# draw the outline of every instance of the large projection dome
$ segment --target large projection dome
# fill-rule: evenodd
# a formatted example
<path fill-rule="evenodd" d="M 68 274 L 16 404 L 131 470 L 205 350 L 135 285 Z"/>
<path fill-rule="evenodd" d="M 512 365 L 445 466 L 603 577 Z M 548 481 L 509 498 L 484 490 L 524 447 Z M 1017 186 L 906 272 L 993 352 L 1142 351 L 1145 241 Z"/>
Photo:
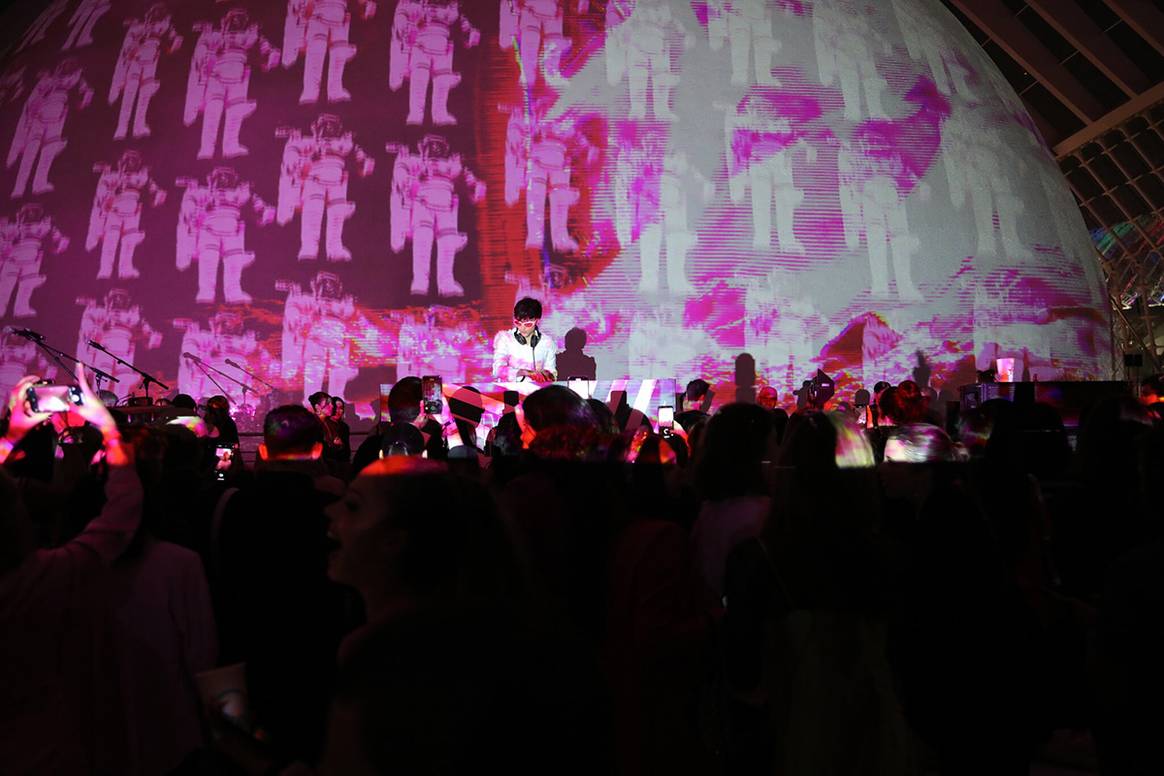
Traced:
<path fill-rule="evenodd" d="M 223 372 L 286 401 L 322 389 L 348 398 L 364 416 L 380 385 L 409 374 L 441 374 L 447 382 L 490 382 L 493 335 L 512 326 L 512 305 L 524 295 L 539 297 L 546 308 L 541 328 L 572 365 L 594 356 L 598 378 L 731 379 L 739 354 L 751 354 L 758 379 L 786 395 L 821 367 L 844 389 L 907 377 L 923 361 L 936 386 L 956 386 L 999 357 L 1014 357 L 1025 374 L 1039 380 L 1104 377 L 1111 349 L 1104 288 L 1081 216 L 1021 103 L 980 48 L 939 3 L 926 0 L 499 0 L 268 0 L 218 1 L 48 0 L 15 6 L 4 18 L 12 37 L 0 76 L 0 146 L 7 151 L 0 187 L 0 302 L 3 325 L 43 334 L 48 342 L 120 378 L 114 392 L 131 394 L 139 380 L 109 355 L 136 363 L 187 394 L 242 396 Z M 60 369 L 26 337 L 6 333 L 0 382 Z"/>

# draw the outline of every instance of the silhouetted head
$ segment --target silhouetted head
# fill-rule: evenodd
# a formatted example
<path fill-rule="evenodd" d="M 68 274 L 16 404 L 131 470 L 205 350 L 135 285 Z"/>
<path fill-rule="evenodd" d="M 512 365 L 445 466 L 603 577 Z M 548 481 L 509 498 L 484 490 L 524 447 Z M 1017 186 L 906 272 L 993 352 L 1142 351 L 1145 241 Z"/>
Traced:
<path fill-rule="evenodd" d="M 422 397 L 422 382 L 419 377 L 409 376 L 398 381 L 389 392 L 388 401 L 388 410 L 391 423 L 411 423 L 417 419 L 420 413 Z"/>
<path fill-rule="evenodd" d="M 263 430 L 264 441 L 259 448 L 260 457 L 264 460 L 295 459 L 317 459 L 322 455 L 324 431 L 318 417 L 300 405 L 284 405 L 269 412 L 264 420 Z"/>
<path fill-rule="evenodd" d="M 565 349 L 572 351 L 579 351 L 583 350 L 587 342 L 587 336 L 585 331 L 579 327 L 574 327 L 567 332 L 564 339 Z"/>

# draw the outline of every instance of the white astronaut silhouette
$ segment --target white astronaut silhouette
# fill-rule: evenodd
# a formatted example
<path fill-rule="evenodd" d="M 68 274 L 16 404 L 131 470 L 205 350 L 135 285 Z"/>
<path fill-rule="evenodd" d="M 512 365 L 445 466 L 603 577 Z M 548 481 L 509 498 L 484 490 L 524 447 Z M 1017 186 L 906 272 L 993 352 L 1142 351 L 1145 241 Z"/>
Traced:
<path fill-rule="evenodd" d="M 619 22 L 618 18 L 620 11 L 613 2 L 607 8 L 606 62 L 608 82 L 612 85 L 619 83 L 625 72 L 629 87 L 629 119 L 641 119 L 646 117 L 647 83 L 651 84 L 652 108 L 655 120 L 673 120 L 677 118 L 670 108 L 670 97 L 672 90 L 679 82 L 679 75 L 672 70 L 672 59 L 677 56 L 672 38 L 676 32 L 682 37 L 684 48 L 694 44 L 694 38 L 673 15 L 668 0 L 637 0 L 630 14 Z"/>
<path fill-rule="evenodd" d="M 565 87 L 567 82 L 561 71 L 561 59 L 572 48 L 572 41 L 563 34 L 565 0 L 500 0 L 499 45 L 504 51 L 516 47 L 520 57 L 519 81 L 522 85 L 535 82 L 540 58 L 542 64 L 542 75 L 546 83 L 560 91 Z M 588 0 L 580 0 L 577 5 L 578 12 L 583 14 L 588 8 Z"/>
<path fill-rule="evenodd" d="M 148 349 L 155 349 L 161 344 L 162 334 L 154 330 L 142 316 L 140 307 L 132 302 L 129 292 L 123 289 L 114 288 L 107 293 L 102 301 L 92 298 L 78 298 L 77 303 L 84 306 L 78 337 L 76 356 L 79 360 L 92 365 L 122 381 L 121 388 L 128 390 L 127 383 L 136 378 L 136 373 L 114 360 L 113 355 L 133 364 L 138 342 L 143 343 Z M 109 353 L 88 346 L 90 340 L 102 345 Z"/>
<path fill-rule="evenodd" d="M 163 4 L 156 4 L 147 11 L 144 20 L 131 19 L 126 21 L 128 28 L 115 68 L 108 99 L 111 106 L 121 98 L 118 123 L 113 136 L 115 140 L 126 139 L 132 114 L 133 118 L 133 138 L 149 137 L 151 131 L 146 121 L 148 105 L 161 86 L 156 77 L 158 64 L 164 47 L 167 53 L 173 53 L 181 46 L 183 39 L 173 26 L 169 12 Z"/>
<path fill-rule="evenodd" d="M 541 249 L 545 238 L 545 206 L 548 197 L 550 209 L 551 242 L 555 250 L 562 252 L 578 251 L 578 243 L 569 235 L 568 224 L 569 208 L 581 198 L 579 190 L 570 186 L 572 157 L 584 148 L 590 160 L 598 153 L 577 128 L 572 116 L 563 115 L 553 119 L 545 118 L 549 100 L 544 100 L 535 105 L 528 118 L 523 108 L 511 108 L 507 129 L 505 177 L 505 202 L 509 207 L 516 204 L 523 189 L 526 194 L 527 233 L 526 248 Z"/>
<path fill-rule="evenodd" d="M 626 137 L 618 145 L 614 186 L 616 230 L 621 244 L 629 245 L 637 236 L 641 263 L 640 293 L 658 292 L 660 254 L 665 245 L 668 288 L 673 295 L 686 296 L 695 290 L 685 275 L 686 252 L 697 242 L 697 236 L 688 226 L 686 178 L 701 186 L 704 201 L 714 197 L 714 185 L 689 164 L 684 152 L 666 152 L 665 139 L 661 133 L 649 132 L 637 143 Z"/>
<path fill-rule="evenodd" d="M 243 316 L 233 311 L 219 311 L 210 317 L 206 329 L 191 319 L 175 319 L 174 327 L 183 332 L 180 353 L 190 354 L 201 360 L 205 365 L 245 379 L 227 360 L 231 360 L 252 371 L 263 354 L 254 331 L 245 329 Z M 199 399 L 223 393 L 236 408 L 243 403 L 237 395 L 241 387 L 209 370 L 203 370 L 197 362 L 184 356 L 180 357 L 178 375 L 178 391 Z"/>
<path fill-rule="evenodd" d="M 780 252 L 802 255 L 806 253 L 805 247 L 796 236 L 794 227 L 796 209 L 804 201 L 804 192 L 796 185 L 793 167 L 793 154 L 799 149 L 803 150 L 809 165 L 816 161 L 816 149 L 802 135 L 793 129 L 789 120 L 779 115 L 760 98 L 753 96 L 746 97 L 741 109 L 734 106 L 717 106 L 725 109 L 725 135 L 730 195 L 733 202 L 742 202 L 747 189 L 751 189 L 753 232 L 753 247 L 764 250 L 771 247 L 773 209 L 776 216 L 776 233 Z"/>
<path fill-rule="evenodd" d="M 205 22 L 196 23 L 193 28 L 200 36 L 195 47 L 188 79 L 184 116 L 185 126 L 192 126 L 201 112 L 203 116 L 200 146 L 197 159 L 212 159 L 215 154 L 220 125 L 222 125 L 222 151 L 225 158 L 247 155 L 248 149 L 238 141 L 243 121 L 257 110 L 257 102 L 248 98 L 251 70 L 249 62 L 251 50 L 257 46 L 262 59 L 260 67 L 265 71 L 271 70 L 280 61 L 280 51 L 261 35 L 258 25 L 252 23 L 245 9 L 235 8 L 226 13 L 216 28 Z"/>
<path fill-rule="evenodd" d="M 49 361 L 33 341 L 18 335 L 11 331 L 0 331 L 0 395 L 7 396 L 13 387 L 26 375 L 35 375 L 45 380 L 51 380 L 56 376 L 57 367 Z"/>
<path fill-rule="evenodd" d="M 301 52 L 304 56 L 304 72 L 302 93 L 299 98 L 299 104 L 312 104 L 319 100 L 325 57 L 328 61 L 327 98 L 330 102 L 350 100 L 350 94 L 343 87 L 343 75 L 346 65 L 357 54 L 357 47 L 349 42 L 351 16 L 348 11 L 348 0 L 289 0 L 284 29 L 282 60 L 283 68 L 291 68 L 297 61 Z M 369 19 L 374 16 L 377 6 L 373 0 L 355 0 L 363 9 L 363 19 Z"/>
<path fill-rule="evenodd" d="M 870 263 L 871 291 L 875 298 L 889 297 L 889 254 L 891 250 L 897 297 L 903 301 L 920 301 L 924 298 L 912 281 L 912 259 L 919 246 L 919 239 L 910 232 L 905 201 L 909 192 L 901 187 L 908 178 L 907 165 L 893 143 L 870 132 L 860 134 L 852 141 L 844 141 L 838 153 L 839 190 L 846 244 L 850 250 L 857 250 L 864 235 Z M 922 188 L 922 196 L 926 196 L 927 189 Z"/>
<path fill-rule="evenodd" d="M 47 30 L 67 8 L 70 0 L 53 0 L 33 22 L 26 31 L 16 51 L 21 51 L 44 40 Z"/>
<path fill-rule="evenodd" d="M 223 266 L 223 295 L 227 303 L 249 303 L 252 297 L 241 289 L 241 271 L 254 262 L 254 253 L 246 250 L 243 210 L 249 204 L 257 216 L 260 225 L 267 225 L 274 220 L 275 210 L 252 192 L 250 184 L 240 180 L 236 171 L 228 167 L 220 167 L 209 173 L 205 186 L 194 179 L 179 178 L 175 184 L 186 188 L 181 205 L 177 234 L 177 268 L 184 271 L 194 262 L 198 262 L 198 287 L 196 301 L 200 303 L 214 303 L 216 298 L 217 277 L 220 260 Z"/>
<path fill-rule="evenodd" d="M 25 195 L 35 162 L 36 170 L 32 180 L 32 194 L 37 195 L 53 191 L 55 187 L 47 180 L 52 164 L 68 144 L 63 135 L 64 126 L 69 113 L 69 95 L 74 90 L 78 91 L 80 108 L 88 107 L 94 93 L 84 79 L 77 60 L 70 58 L 60 62 L 52 74 L 42 71 L 26 102 L 10 147 L 6 165 L 10 168 L 20 160 L 17 176 L 11 196 L 16 199 Z"/>
<path fill-rule="evenodd" d="M 116 167 L 105 163 L 95 164 L 93 170 L 100 174 L 93 202 L 85 246 L 86 251 L 93 251 L 100 243 L 102 247 L 97 279 L 111 278 L 119 247 L 118 277 L 122 279 L 138 279 L 139 273 L 133 264 L 134 252 L 146 236 L 140 229 L 143 194 L 151 194 L 151 204 L 156 207 L 164 202 L 166 194 L 150 176 L 149 168 L 144 165 L 141 155 L 137 151 L 129 150 L 123 153 Z"/>
<path fill-rule="evenodd" d="M 69 20 L 70 32 L 62 47 L 63 51 L 72 48 L 79 48 L 93 44 L 92 32 L 96 23 L 110 8 L 112 4 L 111 0 L 81 0 Z"/>
<path fill-rule="evenodd" d="M 282 370 L 284 380 L 298 380 L 302 375 L 304 400 L 327 384 L 327 392 L 332 395 L 343 395 L 347 384 L 359 371 L 352 366 L 349 329 L 355 327 L 359 317 L 353 296 L 345 293 L 340 279 L 334 273 L 318 272 L 306 292 L 296 283 L 278 282 L 276 288 L 288 294 L 284 310 L 282 346 Z"/>
<path fill-rule="evenodd" d="M 348 261 L 352 255 L 342 242 L 343 224 L 355 211 L 355 204 L 347 199 L 348 173 L 346 169 L 348 156 L 354 156 L 359 174 L 364 177 L 374 170 L 374 161 L 354 142 L 352 132 L 345 132 L 339 117 L 331 114 L 322 114 L 313 122 L 310 136 L 295 129 L 276 131 L 277 137 L 286 137 L 279 183 L 277 222 L 282 225 L 289 223 L 297 210 L 301 211 L 301 240 L 298 260 L 312 260 L 318 257 L 321 231 L 325 212 L 327 216 L 326 257 L 332 261 Z"/>
<path fill-rule="evenodd" d="M 452 28 L 459 23 L 466 47 L 475 47 L 480 39 L 480 33 L 463 14 L 457 0 L 401 0 L 397 6 L 393 21 L 389 73 L 389 86 L 392 91 L 398 91 L 406 78 L 409 82 L 409 110 L 405 122 L 410 125 L 423 124 L 429 83 L 432 82 L 432 120 L 437 126 L 455 125 L 458 121 L 447 109 L 448 94 L 462 79 L 461 74 L 453 70 L 454 44 L 452 38 Z"/>
<path fill-rule="evenodd" d="M 952 203 L 955 209 L 962 210 L 968 202 L 972 209 L 977 231 L 977 255 L 1000 255 L 1012 258 L 1026 257 L 1031 253 L 1018 235 L 1018 225 L 1026 209 L 1022 196 L 1016 191 L 1011 179 L 1012 174 L 1022 172 L 1026 166 L 1017 155 L 1007 153 L 1005 139 L 971 107 L 963 106 L 953 111 L 943 128 L 943 159 L 946 169 Z M 1002 253 L 996 252 L 1000 242 Z M 997 241 L 995 219 L 997 215 Z"/>
<path fill-rule="evenodd" d="M 961 49 L 957 41 L 951 41 L 951 36 L 937 15 L 930 12 L 928 7 L 917 0 L 893 0 L 893 7 L 911 59 L 925 62 L 931 73 L 938 90 L 945 95 L 956 93 L 974 100 L 974 93 L 968 84 L 967 78 L 970 74 L 958 55 Z"/>
<path fill-rule="evenodd" d="M 834 0 L 830 2 L 815 4 L 813 8 L 813 27 L 820 82 L 824 86 L 839 85 L 844 101 L 844 119 L 856 122 L 865 117 L 885 118 L 886 114 L 882 106 L 881 96 L 888 88 L 887 82 L 878 72 L 876 66 L 877 52 L 892 53 L 892 43 L 877 31 L 869 21 L 864 7 L 853 0 Z"/>
<path fill-rule="evenodd" d="M 419 143 L 415 154 L 404 144 L 387 144 L 387 150 L 396 153 L 390 199 L 391 245 L 393 251 L 400 252 L 408 240 L 412 241 L 412 277 L 410 292 L 414 295 L 429 294 L 433 243 L 436 247 L 437 283 L 438 293 L 444 297 L 463 297 L 464 289 L 454 278 L 455 255 L 467 245 L 468 234 L 459 231 L 459 198 L 456 192 L 458 180 L 463 178 L 469 189 L 472 202 L 480 202 L 485 193 L 485 186 L 462 161 L 460 154 L 452 152 L 446 139 L 437 135 L 427 135 Z"/>
<path fill-rule="evenodd" d="M 42 260 L 47 250 L 59 255 L 68 248 L 69 240 L 54 224 L 41 205 L 30 203 L 21 207 L 17 213 L 14 221 L 0 218 L 0 319 L 8 314 L 9 302 L 15 290 L 15 300 L 12 310 L 14 317 L 33 317 L 38 313 L 30 306 L 31 294 L 48 279 L 41 272 Z"/>
<path fill-rule="evenodd" d="M 729 41 L 732 71 L 731 82 L 737 85 L 756 84 L 770 86 L 780 86 L 780 81 L 772 75 L 772 59 L 781 47 L 781 42 L 773 36 L 771 13 L 763 0 L 712 0 L 708 5 L 708 31 L 710 48 L 715 51 L 722 49 L 725 40 Z M 749 54 L 754 58 L 755 81 L 749 78 Z"/>

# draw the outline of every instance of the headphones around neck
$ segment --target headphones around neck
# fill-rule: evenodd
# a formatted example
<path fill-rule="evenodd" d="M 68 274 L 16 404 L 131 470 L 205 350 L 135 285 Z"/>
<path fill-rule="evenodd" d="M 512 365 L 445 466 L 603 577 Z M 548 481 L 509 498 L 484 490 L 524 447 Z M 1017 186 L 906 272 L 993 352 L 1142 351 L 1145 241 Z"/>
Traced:
<path fill-rule="evenodd" d="M 533 348 L 537 345 L 541 338 L 540 331 L 536 328 L 535 328 L 528 340 L 528 344 Z M 527 339 L 519 330 L 515 329 L 514 332 L 514 336 L 517 342 L 523 345 L 527 344 Z"/>

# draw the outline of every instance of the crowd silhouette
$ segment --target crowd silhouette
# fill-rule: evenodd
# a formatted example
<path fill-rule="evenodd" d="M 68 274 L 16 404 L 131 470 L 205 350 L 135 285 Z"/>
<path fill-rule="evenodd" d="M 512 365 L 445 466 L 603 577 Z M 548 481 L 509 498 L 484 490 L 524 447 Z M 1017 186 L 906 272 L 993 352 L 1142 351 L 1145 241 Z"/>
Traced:
<path fill-rule="evenodd" d="M 1117 776 L 1160 772 L 1154 736 L 1164 721 L 1164 550 L 1158 482 L 1164 463 L 1159 377 L 1146 380 L 1140 398 L 1101 400 L 1070 430 L 1050 406 L 993 400 L 961 414 L 947 432 L 931 392 L 915 379 L 879 384 L 854 407 L 826 397 L 788 414 L 755 378 L 754 363 L 739 363 L 748 399 L 710 410 L 708 382 L 693 379 L 670 429 L 617 403 L 583 399 L 562 385 L 545 386 L 513 405 L 486 437 L 471 389 L 426 413 L 419 377 L 396 382 L 384 418 L 353 450 L 340 398 L 322 395 L 268 412 L 255 460 L 244 462 L 228 407 L 216 399 L 165 425 L 129 425 L 94 394 L 79 370 L 79 402 L 62 412 L 35 412 L 27 398 L 37 379 L 21 380 L 8 399 L 0 452 L 0 772 L 16 774 L 443 774 L 479 772 L 594 774 L 1027 774 L 1033 762 L 1053 761 Z"/>

